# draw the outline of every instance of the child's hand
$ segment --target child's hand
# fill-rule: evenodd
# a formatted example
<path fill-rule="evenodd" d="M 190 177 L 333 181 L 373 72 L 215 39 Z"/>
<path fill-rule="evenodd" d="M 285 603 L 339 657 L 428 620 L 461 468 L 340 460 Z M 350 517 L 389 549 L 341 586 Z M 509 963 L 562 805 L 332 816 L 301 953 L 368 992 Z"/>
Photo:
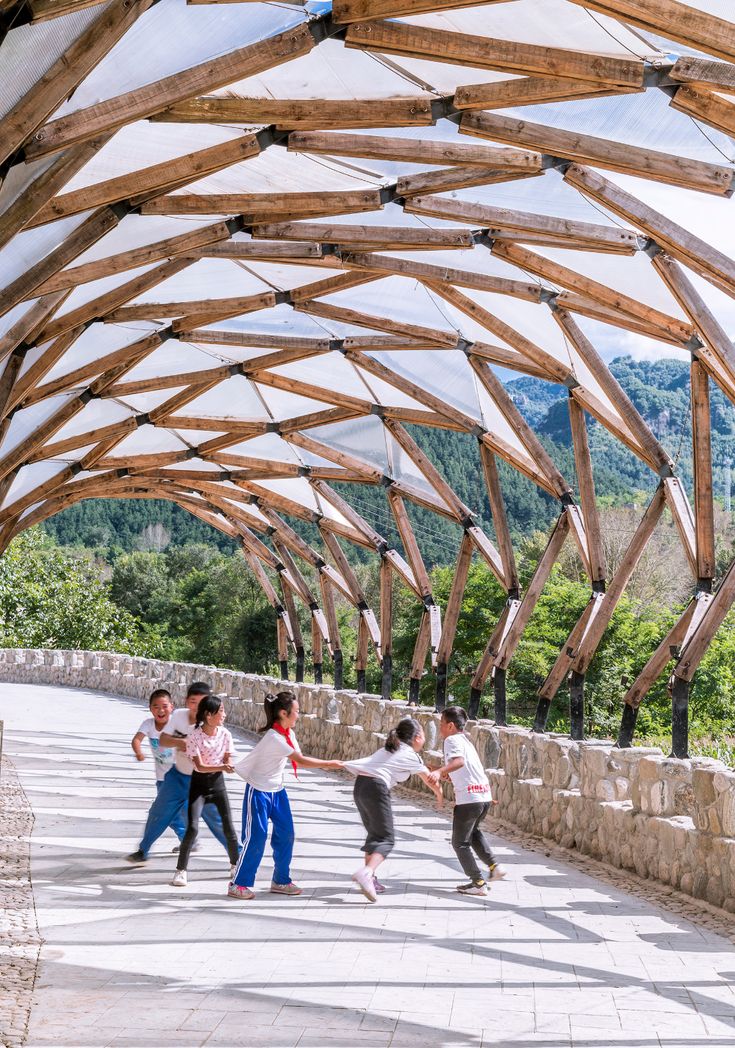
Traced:
<path fill-rule="evenodd" d="M 145 755 L 143 752 L 139 752 L 135 754 L 137 760 L 140 761 L 144 761 L 145 759 Z"/>
<path fill-rule="evenodd" d="M 439 771 L 434 771 L 429 773 L 426 780 L 428 785 L 433 789 L 438 786 L 439 780 Z"/>
<path fill-rule="evenodd" d="M 440 778 L 442 782 L 445 782 L 449 780 L 449 773 L 445 770 L 443 770 L 440 774 Z"/>
<path fill-rule="evenodd" d="M 326 766 L 328 770 L 339 770 L 344 768 L 344 762 L 340 760 L 334 760 L 328 762 Z"/>

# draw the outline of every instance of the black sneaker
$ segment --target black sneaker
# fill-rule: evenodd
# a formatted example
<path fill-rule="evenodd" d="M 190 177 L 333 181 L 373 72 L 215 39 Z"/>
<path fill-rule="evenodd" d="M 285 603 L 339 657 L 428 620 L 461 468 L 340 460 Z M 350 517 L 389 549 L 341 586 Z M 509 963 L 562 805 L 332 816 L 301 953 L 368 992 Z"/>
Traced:
<path fill-rule="evenodd" d="M 478 881 L 472 881 L 457 886 L 456 890 L 462 894 L 474 896 L 487 896 L 487 888 L 484 880 L 480 880 Z"/>
<path fill-rule="evenodd" d="M 142 864 L 146 862 L 147 858 L 141 850 L 139 849 L 125 857 L 126 861 L 133 864 Z"/>

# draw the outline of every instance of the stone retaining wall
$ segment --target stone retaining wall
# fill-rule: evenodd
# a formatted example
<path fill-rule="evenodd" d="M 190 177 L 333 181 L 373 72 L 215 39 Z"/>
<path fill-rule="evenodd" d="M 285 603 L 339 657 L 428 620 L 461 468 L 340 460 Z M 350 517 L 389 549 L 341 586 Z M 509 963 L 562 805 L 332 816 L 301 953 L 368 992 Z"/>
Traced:
<path fill-rule="evenodd" d="M 707 759 L 679 760 L 665 757 L 658 748 L 619 749 L 604 741 L 573 742 L 565 736 L 535 734 L 521 727 L 498 728 L 488 721 L 473 722 L 467 730 L 487 768 L 497 803 L 493 814 L 523 830 L 666 884 L 735 913 L 735 773 L 718 761 Z M 229 722 L 251 731 L 263 724 L 263 696 L 279 684 L 273 679 L 207 667 L 105 653 L 51 650 L 0 649 L 0 680 L 84 687 L 145 700 L 155 687 L 166 687 L 180 703 L 191 680 L 206 680 L 225 700 Z M 313 684 L 288 684 L 299 696 L 301 712 L 298 733 L 304 751 L 323 757 L 348 759 L 369 754 L 382 744 L 388 730 L 404 715 L 406 704 Z M 438 715 L 421 706 L 412 712 L 425 727 L 429 765 L 439 762 Z M 424 790 L 418 779 L 409 785 Z"/>

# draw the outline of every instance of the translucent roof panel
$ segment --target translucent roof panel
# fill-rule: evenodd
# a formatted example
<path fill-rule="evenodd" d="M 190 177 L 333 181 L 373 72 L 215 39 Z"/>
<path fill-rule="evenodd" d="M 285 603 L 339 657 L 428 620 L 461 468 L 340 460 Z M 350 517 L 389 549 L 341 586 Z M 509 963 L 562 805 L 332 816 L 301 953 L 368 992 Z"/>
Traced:
<path fill-rule="evenodd" d="M 564 425 L 555 430 L 551 456 L 572 474 L 558 475 L 498 385 L 518 376 L 541 400 L 569 397 L 596 418 L 594 433 L 632 448 L 655 476 L 686 475 L 655 421 L 638 417 L 611 378 L 616 356 L 648 361 L 698 357 L 734 411 L 735 253 L 735 93 L 729 92 L 735 25 L 728 0 L 695 0 L 694 10 L 726 21 L 690 18 L 680 44 L 634 23 L 636 5 L 560 0 L 353 7 L 371 23 L 334 21 L 331 3 L 195 3 L 161 0 L 111 31 L 96 63 L 69 63 L 45 83 L 50 66 L 109 9 L 103 4 L 10 29 L 0 44 L 0 164 L 0 478 L 1 542 L 59 509 L 56 476 L 69 503 L 104 488 L 114 497 L 168 497 L 235 537 L 264 522 L 269 505 L 318 545 L 310 514 L 323 514 L 338 536 L 383 549 L 344 504 L 396 534 L 380 486 L 364 491 L 380 475 L 406 487 L 421 505 L 410 512 L 417 539 L 443 548 L 433 510 L 463 525 L 463 509 L 423 456 L 463 486 L 461 499 L 485 511 L 487 500 L 477 438 L 557 500 L 549 520 L 582 488 Z M 698 537 L 707 534 L 707 505 L 694 503 Z M 461 446 L 472 459 L 453 466 L 444 455 Z M 661 33 L 677 33 L 661 8 Z M 592 556 L 589 582 L 604 581 Z M 123 462 L 134 481 L 109 469 Z M 585 505 L 587 532 L 598 526 Z"/>
<path fill-rule="evenodd" d="M 191 67 L 222 56 L 297 24 L 303 20 L 303 13 L 285 8 L 277 8 L 265 3 L 248 4 L 246 9 L 237 4 L 222 8 L 210 5 L 188 6 L 184 0 L 160 0 L 137 20 L 124 36 L 86 79 L 70 100 L 56 111 L 55 118 L 76 111 L 167 77 Z M 171 46 L 172 39 L 178 43 L 176 47 Z"/>
<path fill-rule="evenodd" d="M 69 48 L 102 14 L 106 5 L 100 5 L 89 9 L 73 12 L 63 16 L 39 23 L 20 25 L 8 32 L 2 46 L 3 70 L 0 92 L 0 117 L 9 112 Z"/>

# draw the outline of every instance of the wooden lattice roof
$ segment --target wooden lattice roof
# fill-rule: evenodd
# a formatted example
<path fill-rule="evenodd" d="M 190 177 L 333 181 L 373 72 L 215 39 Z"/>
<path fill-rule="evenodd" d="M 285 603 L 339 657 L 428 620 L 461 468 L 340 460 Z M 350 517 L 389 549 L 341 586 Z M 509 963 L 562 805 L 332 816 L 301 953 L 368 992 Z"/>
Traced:
<path fill-rule="evenodd" d="M 390 677 L 390 580 L 394 571 L 426 606 L 412 673 L 417 680 L 429 649 L 442 686 L 470 557 L 483 557 L 508 593 L 508 603 L 473 682 L 476 691 L 506 668 L 562 541 L 571 534 L 590 578 L 592 599 L 541 692 L 540 715 L 568 672 L 583 675 L 635 564 L 665 505 L 675 518 L 697 587 L 694 602 L 626 697 L 631 711 L 666 664 L 670 643 L 682 647 L 675 677 L 688 682 L 735 595 L 735 574 L 728 573 L 716 596 L 708 383 L 735 400 L 733 178 L 735 170 L 735 33 L 730 0 L 584 0 L 502 0 L 473 6 L 441 0 L 336 0 L 332 3 L 185 3 L 180 0 L 0 0 L 0 361 L 0 548 L 21 531 L 83 498 L 168 498 L 237 539 L 278 614 L 280 654 L 300 643 L 293 596 L 312 608 L 314 661 L 324 642 L 340 650 L 332 599 L 336 588 L 360 609 L 359 667 L 371 642 Z M 603 362 L 615 349 L 691 355 L 696 490 L 691 504 L 671 460 Z M 661 479 L 621 568 L 607 579 L 586 432 L 586 415 L 602 424 Z M 529 591 L 520 593 L 497 468 L 500 457 L 559 501 L 559 519 Z M 467 431 L 478 440 L 495 530 L 492 541 L 409 434 L 406 423 Z M 563 477 L 499 381 L 513 371 L 567 387 L 577 476 Z M 443 515 L 462 526 L 455 589 L 442 621 L 405 507 L 408 500 Z M 399 553 L 332 486 L 336 483 L 382 485 L 404 547 Z M 383 564 L 380 625 L 343 554 L 344 540 L 375 550 Z M 318 523 L 324 548 L 311 548 L 291 527 L 295 518 Z M 315 593 L 298 566 L 301 560 L 316 568 L 321 592 Z"/>

